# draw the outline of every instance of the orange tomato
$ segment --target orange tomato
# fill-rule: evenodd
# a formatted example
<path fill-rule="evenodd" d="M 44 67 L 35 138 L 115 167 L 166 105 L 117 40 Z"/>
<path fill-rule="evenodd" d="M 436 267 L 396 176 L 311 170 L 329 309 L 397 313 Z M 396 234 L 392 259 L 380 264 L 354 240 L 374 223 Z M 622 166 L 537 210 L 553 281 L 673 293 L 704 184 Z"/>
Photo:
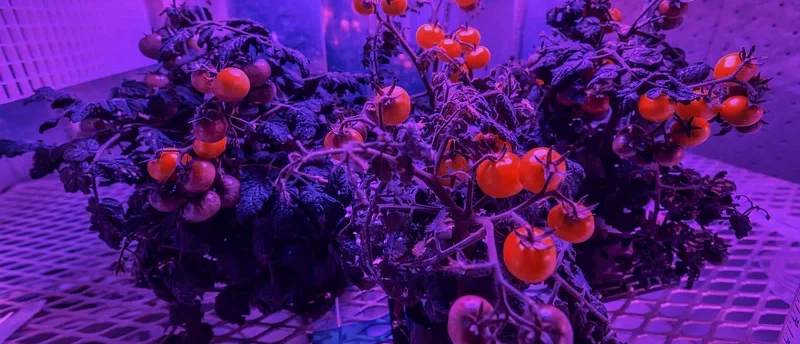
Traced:
<path fill-rule="evenodd" d="M 467 44 L 468 46 L 467 50 L 470 50 L 479 45 L 481 41 L 481 36 L 480 32 L 476 29 L 472 27 L 461 27 L 456 33 L 456 38 L 460 41 Z"/>
<path fill-rule="evenodd" d="M 221 70 L 212 83 L 212 91 L 216 97 L 223 101 L 230 102 L 239 102 L 247 95 L 250 89 L 250 82 L 248 77 L 242 70 L 232 67 Z"/>
<path fill-rule="evenodd" d="M 547 163 L 549 153 L 551 156 L 551 164 L 562 156 L 554 150 L 550 153 L 550 148 L 538 147 L 530 150 L 523 156 L 519 166 L 518 174 L 520 183 L 528 190 L 536 193 L 543 192 L 544 187 L 547 180 L 548 170 L 552 172 L 553 166 L 546 167 L 542 162 Z M 545 191 L 552 191 L 558 189 L 565 178 L 564 174 L 567 168 L 565 160 L 554 167 L 558 173 L 553 173 Z"/>
<path fill-rule="evenodd" d="M 743 63 L 739 53 L 731 53 L 722 57 L 717 63 L 714 68 L 714 79 L 720 79 L 731 76 Z M 747 82 L 758 74 L 758 65 L 753 63 L 749 63 L 742 68 L 740 72 L 736 75 L 736 79 Z"/>
<path fill-rule="evenodd" d="M 445 34 L 443 30 L 440 26 L 431 24 L 422 24 L 416 32 L 416 40 L 419 46 L 424 49 L 428 49 L 433 47 L 439 42 L 445 39 Z"/>
<path fill-rule="evenodd" d="M 439 59 L 444 62 L 448 62 L 452 59 L 458 58 L 462 53 L 462 48 L 460 44 L 456 41 L 452 39 L 446 38 L 436 44 L 440 48 L 444 51 L 438 54 Z"/>
<path fill-rule="evenodd" d="M 456 155 L 451 158 L 447 158 L 442 161 L 437 170 L 437 176 L 442 186 L 457 185 L 465 179 L 465 176 L 460 174 L 454 174 L 458 171 L 468 173 L 468 163 L 465 157 L 460 155 Z"/>
<path fill-rule="evenodd" d="M 381 0 L 381 7 L 385 13 L 389 16 L 398 16 L 403 14 L 406 12 L 408 5 L 408 0 Z"/>
<path fill-rule="evenodd" d="M 756 105 L 752 105 L 743 111 L 729 114 L 730 115 L 722 115 L 722 119 L 731 124 L 737 127 L 748 127 L 753 125 L 759 122 L 762 118 L 764 114 L 764 109 L 760 106 Z"/>
<path fill-rule="evenodd" d="M 490 60 L 491 56 L 489 49 L 483 46 L 478 46 L 473 50 L 466 54 L 465 61 L 466 65 L 471 69 L 477 69 L 482 68 L 487 66 Z"/>
<path fill-rule="evenodd" d="M 375 10 L 375 6 L 371 3 L 363 0 L 352 0 L 353 7 L 356 12 L 362 15 L 369 15 L 373 14 Z"/>
<path fill-rule="evenodd" d="M 221 155 L 225 151 L 227 144 L 227 138 L 224 138 L 216 142 L 210 143 L 205 142 L 200 140 L 196 138 L 193 143 L 193 149 L 195 153 L 198 156 L 202 158 L 212 159 L 217 157 Z"/>
<path fill-rule="evenodd" d="M 450 74 L 449 80 L 452 82 L 458 82 L 460 79 L 462 74 L 465 75 L 469 76 L 469 69 L 466 65 L 462 65 L 461 67 Z"/>
<path fill-rule="evenodd" d="M 334 131 L 329 132 L 325 137 L 323 143 L 323 147 L 326 149 L 333 149 L 340 148 L 347 144 L 351 142 L 364 142 L 362 135 L 356 130 L 352 128 L 343 128 L 340 134 Z M 336 160 L 343 160 L 345 156 L 343 153 L 332 154 L 332 158 Z"/>
<path fill-rule="evenodd" d="M 513 196 L 519 193 L 523 188 L 518 179 L 518 174 L 519 158 L 510 151 L 506 151 L 502 157 L 497 161 L 485 160 L 476 168 L 476 180 L 479 187 L 486 195 L 496 198 L 505 198 Z"/>
<path fill-rule="evenodd" d="M 721 117 L 724 119 L 729 118 L 733 120 L 743 116 L 745 112 L 750 106 L 749 99 L 744 96 L 733 96 L 728 98 L 723 102 L 721 110 Z"/>
<path fill-rule="evenodd" d="M 654 99 L 649 98 L 646 94 L 642 94 L 639 99 L 638 108 L 641 115 L 646 119 L 655 122 L 663 122 L 669 119 L 676 111 L 676 103 L 671 100 L 665 95 L 660 95 Z"/>
<path fill-rule="evenodd" d="M 382 88 L 382 92 L 391 99 L 385 104 L 379 104 L 382 108 L 383 122 L 390 125 L 398 125 L 404 122 L 409 117 L 411 110 L 411 99 L 407 92 L 402 87 L 396 86 L 390 95 L 388 93 L 392 86 Z"/>
<path fill-rule="evenodd" d="M 170 179 L 175 171 L 178 163 L 180 153 L 178 148 L 166 148 L 155 158 L 148 161 L 147 166 L 148 174 L 157 181 L 164 182 Z"/>
<path fill-rule="evenodd" d="M 554 230 L 554 234 L 565 241 L 572 243 L 581 243 L 589 239 L 595 231 L 595 224 L 594 217 L 588 209 L 581 205 L 577 205 L 577 210 L 570 207 L 564 207 L 563 204 L 558 204 L 549 211 L 547 219 L 548 227 Z"/>
<path fill-rule="evenodd" d="M 510 143 L 502 139 L 498 135 L 491 133 L 485 134 L 479 133 L 472 139 L 479 143 L 483 146 L 489 146 L 494 153 L 500 153 L 505 145 L 507 153 L 512 151 L 512 147 Z"/>
<path fill-rule="evenodd" d="M 613 20 L 616 22 L 622 22 L 623 20 L 622 11 L 617 8 L 611 8 L 609 12 L 611 16 L 612 20 Z"/>
<path fill-rule="evenodd" d="M 517 232 L 524 233 L 524 229 L 521 228 L 509 234 L 504 243 L 503 250 L 503 260 L 506 267 L 511 274 L 516 278 L 524 282 L 531 283 L 536 283 L 544 281 L 554 273 L 557 265 L 557 252 L 552 238 L 548 237 L 539 240 L 532 247 L 522 242 Z M 537 239 L 545 233 L 538 228 L 532 229 Z M 543 246 L 541 249 L 536 246 Z"/>
<path fill-rule="evenodd" d="M 693 117 L 700 118 L 707 120 L 713 118 L 716 114 L 710 106 L 701 98 L 697 98 L 688 104 L 677 103 L 677 107 L 676 110 L 679 117 L 686 121 Z"/>

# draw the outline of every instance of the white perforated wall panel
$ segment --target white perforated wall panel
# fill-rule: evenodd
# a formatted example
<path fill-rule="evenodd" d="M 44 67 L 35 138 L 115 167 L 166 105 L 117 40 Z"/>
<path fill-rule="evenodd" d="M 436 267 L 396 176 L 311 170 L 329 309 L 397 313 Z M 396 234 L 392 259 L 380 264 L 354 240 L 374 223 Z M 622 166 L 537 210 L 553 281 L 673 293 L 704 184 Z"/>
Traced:
<path fill-rule="evenodd" d="M 142 35 L 151 31 L 144 1 L 138 0 L 0 0 L 0 103 L 5 103 L 31 95 L 34 88 L 45 86 L 59 88 L 84 82 L 145 66 L 155 62 L 144 57 L 138 52 L 138 41 Z"/>

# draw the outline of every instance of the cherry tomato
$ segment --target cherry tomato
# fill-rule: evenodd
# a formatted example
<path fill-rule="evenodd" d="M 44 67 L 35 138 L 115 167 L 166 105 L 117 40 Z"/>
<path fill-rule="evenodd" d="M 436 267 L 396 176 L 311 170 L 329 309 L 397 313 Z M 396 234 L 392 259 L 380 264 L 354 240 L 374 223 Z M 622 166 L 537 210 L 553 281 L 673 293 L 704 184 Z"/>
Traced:
<path fill-rule="evenodd" d="M 385 104 L 380 104 L 382 108 L 383 123 L 391 125 L 398 125 L 404 122 L 409 117 L 411 110 L 411 102 L 410 97 L 406 91 L 401 87 L 395 86 L 391 94 L 387 95 L 392 86 L 383 87 L 382 91 L 390 100 Z"/>
<path fill-rule="evenodd" d="M 416 32 L 416 40 L 419 46 L 424 49 L 428 49 L 433 47 L 437 43 L 445 39 L 445 34 L 443 30 L 440 26 L 431 24 L 422 24 Z"/>
<path fill-rule="evenodd" d="M 358 13 L 362 15 L 370 15 L 374 14 L 375 9 L 375 5 L 373 3 L 363 0 L 354 0 L 352 1 L 353 5 L 353 9 Z"/>
<path fill-rule="evenodd" d="M 467 177 L 461 174 L 456 174 L 458 171 L 468 173 L 468 163 L 465 157 L 460 155 L 456 155 L 450 158 L 443 159 L 437 170 L 437 176 L 440 182 L 440 184 L 444 186 L 457 185 Z"/>
<path fill-rule="evenodd" d="M 230 175 L 225 174 L 220 176 L 215 184 L 217 184 L 215 188 L 220 199 L 222 208 L 230 208 L 236 206 L 240 200 L 240 184 L 239 180 Z"/>
<path fill-rule="evenodd" d="M 738 122 L 737 119 L 742 118 L 745 114 L 746 110 L 750 107 L 750 103 L 748 98 L 744 96 L 733 96 L 724 100 L 722 106 L 720 113 L 721 117 L 727 121 L 727 118 Z"/>
<path fill-rule="evenodd" d="M 198 91 L 205 94 L 212 92 L 212 82 L 213 80 L 208 71 L 202 70 L 198 70 L 191 73 L 191 83 L 193 87 Z"/>
<path fill-rule="evenodd" d="M 677 28 L 681 26 L 685 18 L 681 17 L 676 17 L 678 18 L 665 18 L 659 21 L 663 30 L 672 30 Z"/>
<path fill-rule="evenodd" d="M 462 75 L 469 75 L 469 69 L 466 65 L 462 65 L 459 69 L 457 69 L 452 73 L 451 73 L 449 78 L 451 82 L 456 82 L 460 81 Z"/>
<path fill-rule="evenodd" d="M 187 166 L 186 172 L 183 176 L 182 184 L 187 191 L 197 193 L 203 192 L 209 190 L 213 184 L 216 176 L 216 168 L 210 161 L 202 159 L 193 159 Z"/>
<path fill-rule="evenodd" d="M 164 182 L 172 178 L 177 167 L 180 154 L 179 150 L 176 148 L 166 148 L 155 157 L 157 158 L 149 160 L 147 166 L 148 174 L 157 181 Z M 189 155 L 184 155 L 183 160 L 190 159 Z"/>
<path fill-rule="evenodd" d="M 476 168 L 476 180 L 479 187 L 486 195 L 496 198 L 505 198 L 513 196 L 517 194 L 523 189 L 518 179 L 518 174 L 519 158 L 510 151 L 506 151 L 502 157 L 497 161 L 485 160 Z"/>
<path fill-rule="evenodd" d="M 552 171 L 553 166 L 549 166 L 546 170 L 546 166 L 538 161 L 540 160 L 546 164 L 548 160 L 548 154 L 550 154 L 551 164 L 562 156 L 553 149 L 551 153 L 549 148 L 541 147 L 530 149 L 523 157 L 519 165 L 518 175 L 520 183 L 529 191 L 537 193 L 542 192 L 546 183 L 548 174 L 551 174 L 549 182 L 545 191 L 552 191 L 558 189 L 565 178 L 567 166 L 565 160 L 558 164 L 555 169 L 558 173 L 551 172 L 546 174 L 547 169 Z"/>
<path fill-rule="evenodd" d="M 232 67 L 221 70 L 212 83 L 212 91 L 216 97 L 223 101 L 230 102 L 239 102 L 247 95 L 250 89 L 250 82 L 248 77 L 242 70 Z"/>
<path fill-rule="evenodd" d="M 471 50 L 479 45 L 481 41 L 481 34 L 476 28 L 472 27 L 461 27 L 456 33 L 456 38 L 460 41 L 467 44 L 468 46 L 467 50 Z"/>
<path fill-rule="evenodd" d="M 195 138 L 193 145 L 193 149 L 196 155 L 202 158 L 212 159 L 217 157 L 221 155 L 225 151 L 227 143 L 227 138 L 224 138 L 216 142 L 210 143 L 205 142 Z"/>
<path fill-rule="evenodd" d="M 271 76 L 272 70 L 270 64 L 266 60 L 262 59 L 258 59 L 243 67 L 242 70 L 248 78 L 251 87 L 257 87 L 265 84 Z"/>
<path fill-rule="evenodd" d="M 663 122 L 669 119 L 676 111 L 676 104 L 665 95 L 660 95 L 654 99 L 649 98 L 646 94 L 642 94 L 639 99 L 638 108 L 641 115 L 646 119 L 655 122 Z"/>
<path fill-rule="evenodd" d="M 157 73 L 148 73 L 144 78 L 143 82 L 151 88 L 161 88 L 166 87 L 169 83 L 169 79 L 165 74 Z"/>
<path fill-rule="evenodd" d="M 208 191 L 201 197 L 193 200 L 186 204 L 181 215 L 184 220 L 191 223 L 197 223 L 207 221 L 217 214 L 221 207 L 221 201 L 219 195 L 212 191 Z"/>
<path fill-rule="evenodd" d="M 384 12 L 389 16 L 398 16 L 404 14 L 408 6 L 408 0 L 381 0 L 381 7 Z"/>
<path fill-rule="evenodd" d="M 587 96 L 586 101 L 582 104 L 581 108 L 586 112 L 590 114 L 595 116 L 604 114 L 609 108 L 609 104 L 610 100 L 608 96 L 591 94 Z"/>
<path fill-rule="evenodd" d="M 456 41 L 452 39 L 447 38 L 435 44 L 445 52 L 443 53 L 439 53 L 438 56 L 441 61 L 446 62 L 450 62 L 450 60 L 457 58 L 462 54 L 462 48 L 460 44 Z"/>
<path fill-rule="evenodd" d="M 162 46 L 162 36 L 156 33 L 152 33 L 147 35 L 146 35 L 139 41 L 138 46 L 141 53 L 145 56 L 152 59 L 157 59 L 160 55 L 160 50 Z"/>
<path fill-rule="evenodd" d="M 467 66 L 471 69 L 476 69 L 483 68 L 487 66 L 490 60 L 491 56 L 489 49 L 484 46 L 477 46 L 474 50 L 467 53 L 465 58 L 465 62 Z"/>
<path fill-rule="evenodd" d="M 544 233 L 541 229 L 535 228 L 533 229 L 537 242 L 531 245 L 523 244 L 519 236 L 526 231 L 521 228 L 509 234 L 504 243 L 503 250 L 503 259 L 506 267 L 511 274 L 516 278 L 524 282 L 531 283 L 536 283 L 544 281 L 554 273 L 557 263 L 557 252 L 552 237 L 540 238 Z"/>
<path fill-rule="evenodd" d="M 497 135 L 492 133 L 485 134 L 479 133 L 472 139 L 479 143 L 483 147 L 490 147 L 493 153 L 500 153 L 505 145 L 507 152 L 511 152 L 512 148 L 511 144 Z"/>
<path fill-rule="evenodd" d="M 548 331 L 554 344 L 573 344 L 574 332 L 570 322 L 566 315 L 559 309 L 553 305 L 545 304 L 538 304 L 538 311 L 539 317 L 543 323 L 551 325 L 552 330 Z"/>
<path fill-rule="evenodd" d="M 277 93 L 277 89 L 274 83 L 268 81 L 264 86 L 253 88 L 248 95 L 248 99 L 252 102 L 256 104 L 263 104 L 270 103 L 275 97 Z"/>
<path fill-rule="evenodd" d="M 755 105 L 751 105 L 743 111 L 736 113 L 727 114 L 727 112 L 723 112 L 722 119 L 731 124 L 737 127 L 748 127 L 753 125 L 759 122 L 762 118 L 764 114 L 764 110 L 761 106 Z"/>
<path fill-rule="evenodd" d="M 477 0 L 455 0 L 456 4 L 463 10 L 468 11 L 474 10 L 477 6 Z"/>
<path fill-rule="evenodd" d="M 448 334 L 452 342 L 458 344 L 484 343 L 483 337 L 474 333 L 472 327 L 485 318 L 489 316 L 493 313 L 494 308 L 486 299 L 473 295 L 466 295 L 457 299 L 452 305 L 448 313 L 448 321 L 447 326 L 448 330 Z"/>
<path fill-rule="evenodd" d="M 682 17 L 688 10 L 688 3 L 681 2 L 678 8 L 673 1 L 669 0 L 662 0 L 659 4 L 658 8 L 658 12 L 662 15 L 668 18 L 675 18 Z"/>
<path fill-rule="evenodd" d="M 193 133 L 196 138 L 204 142 L 217 142 L 227 136 L 228 126 L 228 121 L 224 118 L 218 118 L 214 119 L 206 118 L 202 118 L 195 121 L 193 125 Z"/>
<path fill-rule="evenodd" d="M 679 123 L 675 123 L 671 128 L 671 139 L 682 146 L 687 147 L 695 146 L 701 144 L 709 138 L 711 134 L 710 124 L 706 120 L 699 118 L 694 118 L 691 122 L 692 129 L 690 134 L 686 128 Z"/>
<path fill-rule="evenodd" d="M 720 79 L 731 76 L 743 63 L 739 53 L 731 53 L 722 57 L 717 63 L 714 68 L 714 79 Z M 737 74 L 736 79 L 747 82 L 758 74 L 758 65 L 753 63 L 749 63 Z"/>
<path fill-rule="evenodd" d="M 653 159 L 659 166 L 675 166 L 681 163 L 685 155 L 685 148 L 674 142 L 668 143 L 660 142 L 655 145 L 653 152 Z"/>
<path fill-rule="evenodd" d="M 354 129 L 350 128 L 343 128 L 340 133 L 334 130 L 325 135 L 323 146 L 326 149 L 335 149 L 340 148 L 351 142 L 364 142 L 362 135 Z M 343 160 L 346 155 L 342 153 L 332 154 L 332 158 L 336 160 Z"/>
<path fill-rule="evenodd" d="M 609 10 L 609 11 L 611 18 L 616 22 L 622 22 L 623 18 L 621 10 L 620 10 L 617 8 L 613 8 Z"/>
<path fill-rule="evenodd" d="M 548 212 L 547 223 L 548 227 L 554 230 L 554 234 L 565 241 L 572 243 L 581 243 L 589 239 L 595 231 L 595 224 L 594 217 L 590 211 L 581 205 L 576 205 L 577 209 L 573 209 L 570 205 L 566 207 L 562 204 L 557 204 Z"/>
<path fill-rule="evenodd" d="M 638 151 L 636 149 L 633 145 L 634 138 L 629 134 L 624 133 L 620 133 L 615 136 L 612 145 L 612 149 L 615 153 L 621 157 L 626 158 L 630 158 L 637 155 Z"/>
<path fill-rule="evenodd" d="M 170 194 L 164 191 L 152 190 L 148 196 L 148 200 L 152 207 L 158 211 L 168 213 L 176 210 L 180 208 L 187 200 L 177 195 Z"/>
<path fill-rule="evenodd" d="M 712 108 L 707 104 L 703 98 L 698 98 L 687 104 L 677 103 L 677 107 L 676 110 L 679 117 L 686 121 L 693 117 L 700 118 L 708 120 L 717 115 L 714 113 Z"/>

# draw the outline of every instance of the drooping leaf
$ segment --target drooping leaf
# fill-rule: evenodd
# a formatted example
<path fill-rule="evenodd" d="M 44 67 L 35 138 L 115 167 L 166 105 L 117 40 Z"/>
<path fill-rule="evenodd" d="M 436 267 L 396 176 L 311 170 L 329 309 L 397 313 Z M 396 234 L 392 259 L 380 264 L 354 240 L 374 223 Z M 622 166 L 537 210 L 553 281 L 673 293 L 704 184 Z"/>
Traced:
<path fill-rule="evenodd" d="M 260 125 L 258 130 L 261 135 L 261 139 L 271 144 L 280 145 L 288 141 L 291 136 L 288 124 L 286 120 L 277 116 L 271 116 Z"/>
<path fill-rule="evenodd" d="M 148 86 L 142 82 L 134 80 L 124 80 L 120 86 L 114 88 L 112 94 L 113 97 L 122 98 L 144 98 L 151 92 Z"/>
<path fill-rule="evenodd" d="M 639 47 L 623 51 L 622 57 L 627 61 L 634 64 L 645 66 L 651 66 L 657 64 L 661 62 L 663 58 L 662 54 L 658 51 L 654 49 L 645 47 Z"/>
<path fill-rule="evenodd" d="M 71 193 L 77 192 L 79 191 L 85 194 L 89 194 L 92 186 L 92 179 L 90 173 L 90 167 L 88 162 L 78 162 L 76 163 L 66 164 L 59 169 L 59 176 L 60 180 L 63 184 L 65 191 Z"/>
<path fill-rule="evenodd" d="M 142 145 L 146 147 L 150 148 L 154 151 L 165 148 L 174 147 L 178 144 L 159 129 L 148 126 L 140 126 L 139 129 L 138 135 L 136 140 Z"/>
<path fill-rule="evenodd" d="M 248 220 L 260 212 L 266 203 L 272 196 L 274 188 L 273 184 L 274 180 L 267 170 L 259 168 L 251 168 L 242 171 L 242 177 L 240 189 L 240 194 L 241 198 L 239 203 L 236 208 L 236 215 L 239 222 L 243 224 L 248 222 Z"/>
<path fill-rule="evenodd" d="M 584 35 L 583 36 L 588 38 L 593 37 L 601 33 L 604 29 L 600 24 L 600 20 L 595 17 L 587 17 L 580 19 L 577 23 L 576 29 Z"/>
<path fill-rule="evenodd" d="M 677 79 L 681 82 L 685 84 L 692 84 L 699 83 L 705 80 L 709 75 L 712 69 L 708 64 L 704 63 L 698 63 L 679 69 L 676 73 Z"/>
<path fill-rule="evenodd" d="M 111 249 L 119 250 L 122 240 L 120 233 L 124 220 L 124 214 L 122 204 L 117 200 L 110 198 L 104 198 L 98 202 L 94 197 L 90 197 L 87 211 L 91 213 L 90 222 L 91 223 L 90 230 L 97 232 L 101 240 L 107 244 Z"/>
<path fill-rule="evenodd" d="M 319 111 L 319 102 L 314 100 L 310 100 L 291 108 L 286 113 L 286 115 L 291 122 L 293 128 L 292 133 L 296 139 L 304 140 L 308 140 L 312 139 L 316 136 L 316 132 L 318 128 L 317 112 Z"/>
<path fill-rule="evenodd" d="M 96 153 L 99 148 L 99 144 L 96 140 L 90 138 L 86 139 L 82 139 L 74 141 L 66 146 L 63 155 L 63 159 L 68 162 L 73 162 L 77 163 L 86 161 Z"/>
<path fill-rule="evenodd" d="M 560 66 L 552 70 L 553 76 L 552 85 L 557 86 L 574 76 L 592 68 L 593 64 L 591 60 L 584 57 L 582 53 L 579 53 L 572 55 Z"/>

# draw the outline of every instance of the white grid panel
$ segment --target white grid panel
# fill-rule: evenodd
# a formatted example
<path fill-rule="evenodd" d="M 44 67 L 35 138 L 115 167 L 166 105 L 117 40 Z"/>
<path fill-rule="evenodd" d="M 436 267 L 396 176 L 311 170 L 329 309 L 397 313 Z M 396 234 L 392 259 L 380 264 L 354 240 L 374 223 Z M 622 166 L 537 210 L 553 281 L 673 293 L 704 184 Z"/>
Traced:
<path fill-rule="evenodd" d="M 144 1 L 138 0 L 0 0 L 0 104 L 23 98 L 32 94 L 34 89 L 44 86 L 60 88 L 104 77 L 155 63 L 142 56 L 138 49 L 138 41 L 150 28 Z"/>

